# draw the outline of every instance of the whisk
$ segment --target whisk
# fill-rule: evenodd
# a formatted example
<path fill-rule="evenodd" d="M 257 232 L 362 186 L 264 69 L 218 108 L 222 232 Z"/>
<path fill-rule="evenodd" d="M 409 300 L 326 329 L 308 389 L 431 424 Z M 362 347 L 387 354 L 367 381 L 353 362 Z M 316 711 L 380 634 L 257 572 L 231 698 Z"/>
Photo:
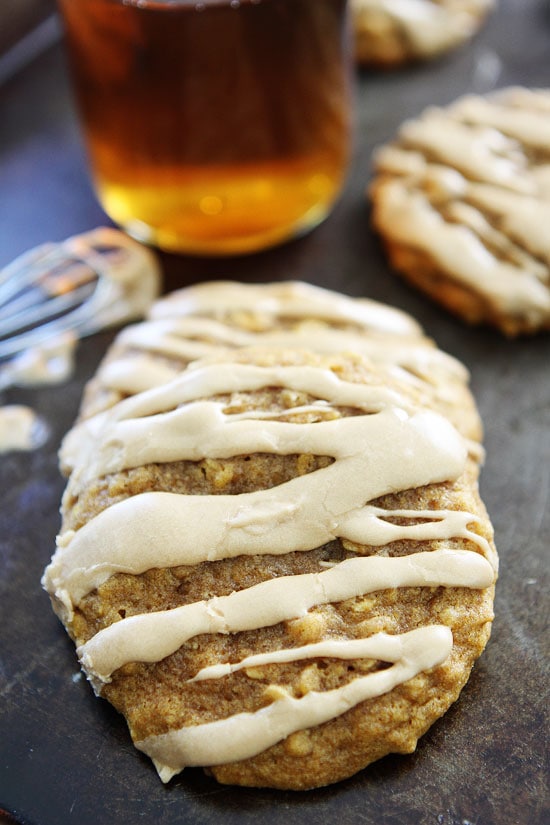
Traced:
<path fill-rule="evenodd" d="M 0 272 L 0 390 L 17 382 L 17 361 L 30 350 L 46 347 L 65 335 L 81 338 L 99 331 L 143 316 L 160 290 L 160 272 L 157 260 L 153 253 L 116 229 L 102 227 L 57 243 L 47 243 L 24 253 Z"/>

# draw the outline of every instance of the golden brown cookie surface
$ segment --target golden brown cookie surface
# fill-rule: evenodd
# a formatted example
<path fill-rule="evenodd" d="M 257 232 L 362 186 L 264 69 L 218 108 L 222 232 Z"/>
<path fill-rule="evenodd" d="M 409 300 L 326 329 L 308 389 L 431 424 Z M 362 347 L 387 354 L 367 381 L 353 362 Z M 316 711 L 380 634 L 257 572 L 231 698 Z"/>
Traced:
<path fill-rule="evenodd" d="M 371 190 L 374 226 L 383 238 L 392 265 L 411 282 L 468 322 L 493 324 L 509 336 L 550 329 L 550 245 L 546 228 L 550 211 L 550 91 L 509 88 L 487 97 L 468 95 L 446 108 L 432 107 L 402 126 L 395 141 L 380 149 L 375 157 L 375 177 Z"/>
<path fill-rule="evenodd" d="M 80 659 L 95 688 L 126 716 L 135 745 L 151 756 L 165 782 L 187 765 L 202 765 L 223 782 L 303 789 L 343 779 L 388 752 L 409 752 L 429 725 L 455 700 L 489 635 L 496 562 L 490 523 L 477 493 L 478 456 L 473 432 L 465 439 L 440 412 L 443 385 L 459 381 L 453 361 L 441 361 L 449 376 L 428 393 L 425 380 L 399 366 L 361 354 L 277 348 L 270 346 L 216 348 L 169 381 L 129 396 L 78 423 L 65 441 L 62 459 L 71 473 L 64 499 L 62 535 L 44 580 L 57 611 L 77 645 Z M 246 328 L 275 331 L 270 319 L 295 336 L 305 295 L 301 285 L 259 289 L 265 300 L 261 313 L 256 292 L 227 284 L 188 291 L 183 297 L 194 318 L 233 317 L 224 327 L 228 344 Z M 377 342 L 401 334 L 424 340 L 412 319 L 377 307 L 305 288 L 317 330 L 358 333 L 368 313 L 379 308 Z M 159 304 L 153 315 L 175 315 L 175 306 Z M 249 297 L 256 309 L 228 305 Z M 122 346 L 118 354 L 128 365 L 129 350 Z M 462 374 L 462 398 L 467 399 L 466 376 Z"/>
<path fill-rule="evenodd" d="M 494 0 L 352 0 L 351 9 L 357 59 L 361 64 L 379 67 L 394 67 L 413 61 L 432 59 L 457 47 L 468 40 L 476 33 L 488 14 L 495 6 Z"/>

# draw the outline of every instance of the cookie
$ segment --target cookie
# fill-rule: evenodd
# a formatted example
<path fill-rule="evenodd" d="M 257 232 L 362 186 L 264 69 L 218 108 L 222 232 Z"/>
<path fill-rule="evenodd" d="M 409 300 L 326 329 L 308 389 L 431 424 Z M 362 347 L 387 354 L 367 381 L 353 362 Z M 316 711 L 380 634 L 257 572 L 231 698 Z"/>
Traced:
<path fill-rule="evenodd" d="M 42 578 L 54 608 L 76 645 L 80 662 L 95 690 L 125 715 L 135 746 L 151 757 L 164 783 L 188 766 L 200 766 L 223 783 L 291 789 L 315 788 L 346 778 L 389 752 L 413 752 L 418 738 L 455 701 L 489 638 L 497 561 L 491 525 L 477 489 L 479 457 L 475 439 L 463 435 L 440 410 L 443 382 L 431 394 L 420 379 L 387 357 L 376 360 L 356 351 L 316 352 L 300 346 L 289 348 L 285 336 L 330 331 L 359 338 L 368 320 L 374 340 L 400 335 L 421 339 L 421 332 L 411 318 L 379 305 L 379 324 L 374 306 L 296 284 L 261 287 L 213 283 L 174 295 L 156 305 L 153 324 L 179 318 L 200 322 L 179 339 L 183 354 L 161 352 L 158 366 L 182 362 L 177 376 L 117 400 L 92 413 L 93 397 L 63 444 L 62 455 L 69 478 L 62 505 L 63 520 L 57 549 Z M 182 344 L 201 343 L 206 321 L 213 323 L 213 350 L 191 361 Z M 127 339 L 104 367 L 155 352 L 155 343 L 129 350 Z M 240 338 L 263 333 L 285 339 L 240 346 Z M 464 374 L 461 396 L 466 419 L 472 414 Z M 307 322 L 301 302 L 310 294 L 311 319 Z M 457 384 L 454 361 L 443 363 Z"/>
<path fill-rule="evenodd" d="M 488 14 L 495 7 L 495 0 L 350 0 L 356 59 L 362 64 L 379 68 L 393 68 L 410 62 L 433 59 L 459 46 L 470 39 L 478 31 Z"/>
<path fill-rule="evenodd" d="M 550 91 L 510 87 L 486 97 L 467 95 L 445 108 L 430 107 L 417 118 L 402 125 L 395 140 L 375 153 L 375 176 L 370 190 L 373 224 L 383 241 L 391 263 L 406 279 L 467 322 L 493 325 L 510 337 L 550 329 L 550 245 L 547 228 L 550 211 Z"/>

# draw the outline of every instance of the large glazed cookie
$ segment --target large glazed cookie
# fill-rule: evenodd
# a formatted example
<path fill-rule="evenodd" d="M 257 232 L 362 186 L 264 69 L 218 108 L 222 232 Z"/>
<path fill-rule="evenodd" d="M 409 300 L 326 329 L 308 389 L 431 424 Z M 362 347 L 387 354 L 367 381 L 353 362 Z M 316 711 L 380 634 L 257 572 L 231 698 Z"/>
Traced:
<path fill-rule="evenodd" d="M 149 369 L 182 366 L 176 375 L 117 401 L 97 383 L 89 390 L 88 409 L 63 442 L 62 459 L 69 476 L 58 548 L 43 577 L 55 609 L 76 644 L 80 661 L 94 688 L 125 715 L 135 745 L 151 757 L 164 782 L 187 766 L 203 766 L 221 782 L 298 789 L 317 787 L 347 777 L 387 753 L 414 751 L 418 737 L 454 702 L 489 637 L 496 566 L 491 526 L 477 491 L 479 448 L 474 432 L 463 435 L 441 411 L 445 368 L 452 397 L 472 422 L 465 372 L 460 379 L 454 361 L 441 358 L 433 384 L 387 357 L 376 360 L 352 350 L 319 353 L 300 346 L 288 348 L 285 336 L 306 335 L 305 296 L 311 296 L 310 332 L 369 338 L 362 330 L 369 318 L 372 341 L 423 340 L 419 328 L 406 316 L 379 305 L 355 301 L 296 284 L 254 288 L 211 284 L 175 294 L 155 307 L 150 347 L 118 342 L 104 370 L 145 357 Z M 177 319 L 190 321 L 186 339 L 181 328 L 169 354 L 156 348 L 158 324 Z M 212 351 L 191 362 L 185 344 L 206 344 L 204 323 L 212 323 Z M 268 341 L 239 347 L 240 336 L 277 336 L 277 329 L 285 344 Z M 93 392 L 103 397 L 102 410 L 92 413 Z M 424 344 L 427 360 L 435 347 Z"/>
<path fill-rule="evenodd" d="M 495 0 L 352 0 L 351 9 L 357 59 L 361 64 L 379 67 L 395 67 L 408 62 L 435 58 L 457 47 L 471 38 L 478 30 L 488 13 L 495 6 Z"/>
<path fill-rule="evenodd" d="M 417 119 L 403 124 L 394 142 L 380 149 L 375 156 L 376 175 L 371 190 L 374 225 L 384 240 L 391 263 L 408 280 L 468 322 L 493 324 L 509 336 L 550 329 L 550 236 L 547 229 L 550 218 L 550 91 L 510 88 L 486 97 L 467 95 L 447 108 L 429 108 Z"/>

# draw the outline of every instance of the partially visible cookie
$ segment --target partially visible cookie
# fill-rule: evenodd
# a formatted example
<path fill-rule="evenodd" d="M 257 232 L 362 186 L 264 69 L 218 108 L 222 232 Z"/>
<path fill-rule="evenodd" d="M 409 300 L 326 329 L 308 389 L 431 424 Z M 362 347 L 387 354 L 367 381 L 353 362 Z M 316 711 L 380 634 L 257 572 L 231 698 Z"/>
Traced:
<path fill-rule="evenodd" d="M 471 38 L 478 30 L 488 14 L 495 6 L 495 0 L 352 0 L 351 7 L 355 41 L 356 58 L 362 64 L 378 67 L 393 67 L 413 61 L 432 59 L 457 47 Z"/>
<path fill-rule="evenodd" d="M 371 189 L 373 223 L 384 241 L 390 261 L 405 278 L 467 322 L 491 324 L 510 336 L 550 329 L 550 99 L 550 90 L 531 90 L 517 87 L 505 89 L 486 97 L 467 95 L 446 108 L 430 107 L 417 119 L 404 123 L 394 141 L 378 150 L 375 156 L 375 177 Z"/>

